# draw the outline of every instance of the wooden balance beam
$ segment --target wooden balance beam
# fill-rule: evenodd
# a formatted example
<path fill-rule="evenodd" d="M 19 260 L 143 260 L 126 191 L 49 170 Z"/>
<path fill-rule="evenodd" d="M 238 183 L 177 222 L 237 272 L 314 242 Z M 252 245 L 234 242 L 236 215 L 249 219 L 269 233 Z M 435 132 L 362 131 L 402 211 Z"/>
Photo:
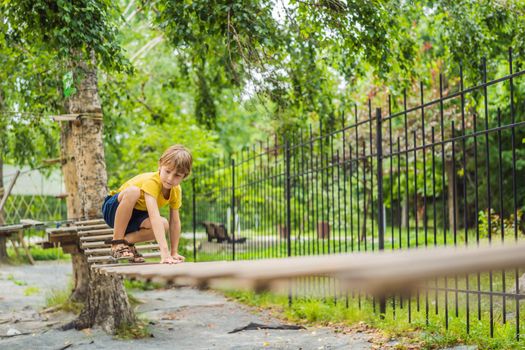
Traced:
<path fill-rule="evenodd" d="M 158 264 L 138 264 L 102 265 L 92 267 L 100 273 L 108 275 L 119 275 L 127 278 L 158 281 L 179 284 L 186 284 L 202 287 L 254 289 L 258 291 L 272 290 L 277 292 L 288 291 L 292 282 L 304 277 L 319 276 L 336 278 L 343 290 L 358 290 L 380 295 L 407 291 L 418 286 L 421 282 L 438 277 L 448 277 L 492 270 L 525 267 L 525 243 L 508 243 L 503 245 L 472 247 L 437 247 L 406 250 L 358 253 L 272 259 L 191 263 L 184 263 L 172 265 Z"/>

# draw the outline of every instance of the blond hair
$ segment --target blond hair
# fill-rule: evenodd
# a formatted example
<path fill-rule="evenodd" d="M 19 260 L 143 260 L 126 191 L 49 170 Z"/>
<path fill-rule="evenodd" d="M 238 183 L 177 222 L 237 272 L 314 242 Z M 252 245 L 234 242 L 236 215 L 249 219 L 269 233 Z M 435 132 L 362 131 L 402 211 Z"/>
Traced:
<path fill-rule="evenodd" d="M 183 146 L 178 144 L 175 144 L 166 149 L 162 155 L 159 160 L 159 166 L 166 166 L 175 169 L 179 173 L 183 174 L 185 178 L 190 174 L 192 166 L 192 156 L 189 150 Z"/>

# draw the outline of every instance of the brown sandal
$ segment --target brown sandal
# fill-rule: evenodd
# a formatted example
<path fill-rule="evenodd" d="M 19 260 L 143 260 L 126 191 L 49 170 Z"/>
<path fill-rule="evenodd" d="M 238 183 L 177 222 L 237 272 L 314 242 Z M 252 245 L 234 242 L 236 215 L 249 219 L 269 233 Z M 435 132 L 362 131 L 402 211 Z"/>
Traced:
<path fill-rule="evenodd" d="M 142 254 L 139 253 L 137 249 L 133 243 L 128 243 L 130 250 L 133 254 L 134 255 L 132 259 L 131 257 L 129 260 L 130 263 L 144 263 L 145 261 L 145 260 Z"/>
<path fill-rule="evenodd" d="M 125 240 L 109 240 L 104 243 L 108 244 L 112 244 L 110 256 L 115 260 L 126 259 L 132 259 L 134 258 L 134 254 L 133 252 L 128 245 L 128 242 Z M 112 247 L 116 245 L 121 245 L 114 249 L 115 248 Z"/>

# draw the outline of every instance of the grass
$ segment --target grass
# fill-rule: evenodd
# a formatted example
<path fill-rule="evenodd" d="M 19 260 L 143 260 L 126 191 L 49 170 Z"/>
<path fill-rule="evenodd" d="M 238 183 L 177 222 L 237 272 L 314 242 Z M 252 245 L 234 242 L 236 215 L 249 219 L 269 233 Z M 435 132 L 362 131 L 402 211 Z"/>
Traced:
<path fill-rule="evenodd" d="M 28 286 L 24 291 L 24 295 L 27 296 L 31 296 L 39 293 L 40 291 L 40 289 L 38 287 L 34 286 Z"/>
<path fill-rule="evenodd" d="M 297 238 L 298 232 L 292 232 L 290 251 L 292 256 L 299 256 L 366 251 L 378 251 L 378 237 L 377 226 L 373 232 L 371 225 L 364 240 L 357 237 L 357 227 L 353 231 L 349 227 L 345 233 L 344 228 L 332 228 L 330 239 L 318 239 L 316 232 L 310 231 L 302 232 L 301 237 Z M 464 229 L 458 228 L 455 234 L 449 230 L 445 232 L 440 228 L 428 224 L 426 228 L 421 225 L 417 227 L 403 228 L 389 226 L 385 227 L 385 238 L 384 249 L 387 250 L 412 248 L 428 246 L 454 245 L 463 246 L 467 243 L 474 246 L 478 240 L 481 243 L 488 243 L 488 238 L 481 232 L 479 237 L 475 229 L 468 229 L 465 233 Z M 240 233 L 240 237 L 248 237 L 247 243 L 236 245 L 236 258 L 240 260 L 249 259 L 276 258 L 288 256 L 288 243 L 286 238 L 279 237 L 276 233 L 272 234 L 276 241 L 256 241 L 262 234 L 251 230 L 245 230 Z M 215 243 L 217 251 L 213 252 L 197 252 L 197 261 L 231 260 L 231 244 L 224 243 L 220 244 Z M 491 239 L 495 242 L 501 242 L 501 235 L 493 235 Z M 505 236 L 505 241 L 514 241 L 514 236 L 510 234 Z M 193 260 L 193 252 L 185 252 L 187 259 Z M 520 234 L 519 239 L 524 240 L 524 236 Z"/>
<path fill-rule="evenodd" d="M 118 339 L 122 340 L 141 339 L 151 337 L 153 336 L 149 328 L 149 322 L 144 319 L 138 319 L 136 323 L 132 324 L 124 324 L 119 327 L 116 331 L 115 336 Z"/>
<path fill-rule="evenodd" d="M 83 307 L 82 303 L 75 302 L 70 299 L 71 293 L 72 288 L 73 290 L 73 282 L 74 281 L 70 280 L 66 289 L 61 290 L 57 289 L 53 289 L 46 293 L 45 300 L 45 308 L 55 308 L 62 311 L 69 312 L 79 315 Z"/>
<path fill-rule="evenodd" d="M 19 280 L 16 280 L 12 274 L 9 274 L 6 279 L 12 282 L 16 285 L 19 286 L 23 286 L 27 285 L 27 283 L 23 281 Z"/>
<path fill-rule="evenodd" d="M 377 227 L 368 224 L 366 237 L 359 239 L 357 225 L 352 226 L 331 227 L 330 239 L 319 239 L 316 232 L 309 230 L 301 231 L 300 239 L 296 239 L 300 232 L 293 230 L 291 240 L 291 249 L 292 255 L 308 255 L 334 253 L 342 253 L 356 251 L 364 251 L 379 250 L 378 244 L 379 240 Z M 385 231 L 385 250 L 438 245 L 464 245 L 467 241 L 469 245 L 476 244 L 477 239 L 481 242 L 489 242 L 486 233 L 478 232 L 474 229 L 469 229 L 465 232 L 464 228 L 458 228 L 455 233 L 450 230 L 435 226 L 430 222 L 425 226 L 420 223 L 417 227 L 413 225 L 409 228 L 401 228 L 397 226 L 386 226 Z M 262 258 L 285 257 L 288 252 L 287 239 L 278 236 L 274 227 L 263 231 L 244 230 L 238 235 L 248 238 L 248 242 L 253 242 L 262 236 L 278 238 L 274 243 L 258 241 L 252 252 L 239 253 L 239 258 L 244 255 Z M 514 241 L 514 235 L 506 231 L 505 240 Z M 500 242 L 502 238 L 498 233 L 492 236 L 493 242 Z M 518 233 L 520 239 L 525 239 L 522 233 Z M 242 247 L 242 244 L 237 244 L 237 247 Z M 192 255 L 191 251 L 188 255 Z"/>
<path fill-rule="evenodd" d="M 475 319 L 470 321 L 470 334 L 466 330 L 466 323 L 464 317 L 449 317 L 448 330 L 445 325 L 443 312 L 437 315 L 432 312 L 428 313 L 428 324 L 424 310 L 417 311 L 417 303 L 414 299 L 410 304 L 410 310 L 411 322 L 408 322 L 409 308 L 406 300 L 402 309 L 397 307 L 394 316 L 392 308 L 382 319 L 374 307 L 374 302 L 369 298 L 348 297 L 348 307 L 346 297 L 340 299 L 330 298 L 319 299 L 303 298 L 294 299 L 293 303 L 289 306 L 287 297 L 267 293 L 259 294 L 243 291 L 225 291 L 226 295 L 233 299 L 252 306 L 272 310 L 276 314 L 289 321 L 306 325 L 314 325 L 331 326 L 337 329 L 356 327 L 360 329 L 365 325 L 377 329 L 381 336 L 375 342 L 383 343 L 391 339 L 396 339 L 399 343 L 396 348 L 401 349 L 415 348 L 420 349 L 437 349 L 462 344 L 476 344 L 480 350 L 484 349 L 497 350 L 524 349 L 524 343 L 515 340 L 515 325 L 510 323 L 505 324 L 499 323 L 494 325 L 494 338 L 487 337 L 489 323 Z M 481 318 L 487 320 L 488 315 L 484 313 Z"/>

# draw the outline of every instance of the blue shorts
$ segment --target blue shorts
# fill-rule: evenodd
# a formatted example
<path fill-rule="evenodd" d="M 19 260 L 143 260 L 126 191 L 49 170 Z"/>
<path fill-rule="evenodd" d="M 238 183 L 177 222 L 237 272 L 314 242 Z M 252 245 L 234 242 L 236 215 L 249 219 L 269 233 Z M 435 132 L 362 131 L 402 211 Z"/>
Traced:
<path fill-rule="evenodd" d="M 105 198 L 102 208 L 103 217 L 106 223 L 112 228 L 114 227 L 115 215 L 119 204 L 118 199 L 118 193 L 114 194 L 116 195 L 110 196 L 110 195 Z M 139 209 L 133 209 L 131 217 L 125 232 L 127 234 L 133 232 L 138 231 L 142 222 L 149 217 L 147 211 L 137 210 Z"/>

